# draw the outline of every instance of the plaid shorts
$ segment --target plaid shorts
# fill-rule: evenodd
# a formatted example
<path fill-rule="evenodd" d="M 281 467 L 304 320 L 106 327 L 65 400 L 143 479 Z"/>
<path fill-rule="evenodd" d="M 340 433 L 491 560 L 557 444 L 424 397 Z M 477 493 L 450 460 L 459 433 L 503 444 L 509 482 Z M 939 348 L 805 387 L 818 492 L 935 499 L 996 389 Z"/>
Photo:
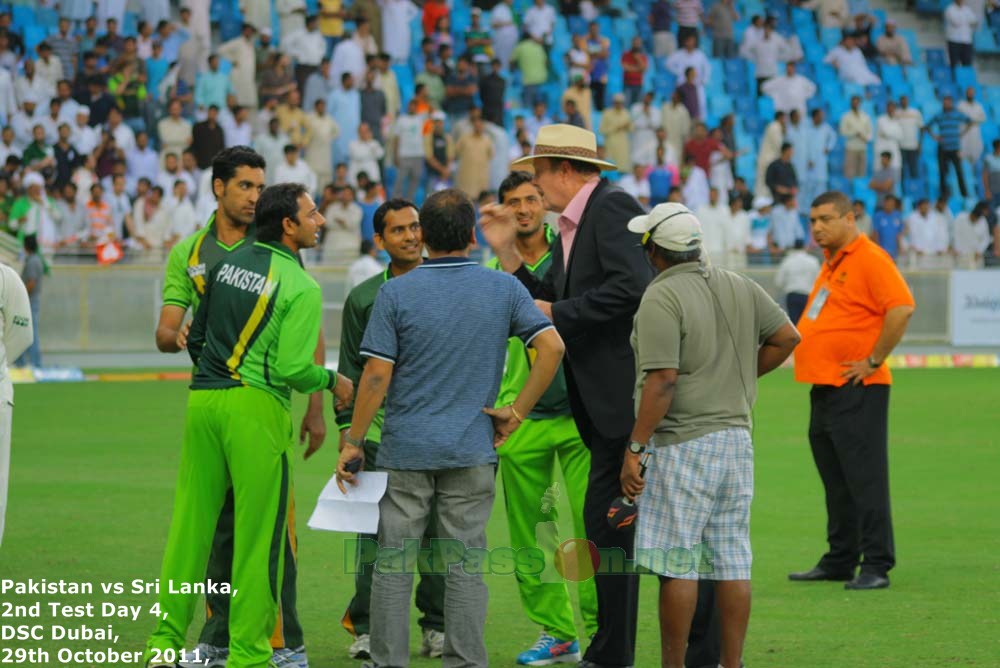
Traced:
<path fill-rule="evenodd" d="M 645 490 L 638 500 L 638 519 L 636 537 L 636 563 L 660 575 L 678 579 L 699 580 L 749 580 L 752 560 L 749 532 L 750 506 L 753 494 L 753 447 L 749 431 L 741 428 L 729 428 L 682 443 L 652 448 L 645 479 Z"/>

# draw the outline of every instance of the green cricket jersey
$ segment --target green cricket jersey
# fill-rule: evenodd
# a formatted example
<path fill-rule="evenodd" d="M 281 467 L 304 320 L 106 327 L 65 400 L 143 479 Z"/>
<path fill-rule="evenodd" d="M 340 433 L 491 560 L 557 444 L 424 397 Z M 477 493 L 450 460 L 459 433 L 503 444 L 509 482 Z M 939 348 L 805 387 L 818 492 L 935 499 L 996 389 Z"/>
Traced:
<path fill-rule="evenodd" d="M 248 238 L 253 239 L 254 229 L 252 225 L 248 229 L 246 237 L 229 246 L 222 243 L 216 236 L 215 213 L 213 212 L 206 225 L 201 229 L 177 243 L 171 250 L 167 262 L 162 293 L 163 305 L 170 304 L 186 309 L 190 307 L 193 311 L 197 310 L 199 303 L 205 292 L 207 275 L 220 261 L 233 251 L 241 247 Z"/>
<path fill-rule="evenodd" d="M 382 285 L 392 278 L 389 267 L 382 272 L 368 279 L 354 287 L 347 296 L 343 309 L 338 371 L 346 377 L 352 380 L 357 388 L 365 365 L 365 360 L 360 353 L 360 345 L 370 318 L 377 294 Z M 366 436 L 367 441 L 380 443 L 384 412 L 381 407 L 373 419 Z M 336 413 L 336 421 L 340 430 L 350 427 L 353 416 L 353 405 Z"/>
<path fill-rule="evenodd" d="M 205 292 L 190 331 L 187 347 L 196 366 L 191 389 L 218 389 L 246 386 L 262 389 L 274 395 L 290 408 L 291 392 L 311 393 L 334 388 L 337 374 L 314 363 L 313 358 L 322 318 L 322 298 L 319 285 L 301 266 L 298 258 L 290 249 L 278 242 L 266 243 L 257 241 L 229 254 L 208 273 Z"/>
<path fill-rule="evenodd" d="M 505 368 L 496 404 L 497 408 L 512 403 L 516 398 L 527 380 L 536 353 L 525 345 L 519 337 L 511 337 L 508 342 L 508 348 Z M 527 418 L 536 420 L 571 414 L 564 372 L 561 364 L 552 382 L 535 406 Z M 540 279 L 548 272 L 552 262 L 552 255 L 550 251 L 545 254 L 533 265 L 525 265 L 530 272 Z M 545 227 L 546 239 L 551 245 L 556 235 L 547 224 Z M 488 264 L 489 268 L 499 269 L 499 262 L 495 257 Z"/>

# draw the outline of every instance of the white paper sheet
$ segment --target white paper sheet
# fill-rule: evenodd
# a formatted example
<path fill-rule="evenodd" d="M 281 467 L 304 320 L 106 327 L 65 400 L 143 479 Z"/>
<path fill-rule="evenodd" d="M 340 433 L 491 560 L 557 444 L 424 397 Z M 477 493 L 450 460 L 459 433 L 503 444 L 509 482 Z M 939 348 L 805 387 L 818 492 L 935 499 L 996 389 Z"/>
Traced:
<path fill-rule="evenodd" d="M 343 494 L 339 489 L 335 477 L 328 482 L 320 494 L 316 507 L 308 522 L 310 528 L 320 530 L 373 534 L 377 533 L 379 518 L 379 502 L 387 488 L 387 472 L 360 472 L 356 475 L 358 486 L 346 484 L 347 494 Z"/>

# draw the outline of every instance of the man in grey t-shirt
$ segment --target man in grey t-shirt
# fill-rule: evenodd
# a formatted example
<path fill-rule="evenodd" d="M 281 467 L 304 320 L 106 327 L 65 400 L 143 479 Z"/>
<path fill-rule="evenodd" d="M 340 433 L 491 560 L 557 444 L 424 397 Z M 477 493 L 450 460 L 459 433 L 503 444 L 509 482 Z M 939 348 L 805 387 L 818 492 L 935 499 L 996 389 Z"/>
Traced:
<path fill-rule="evenodd" d="M 41 367 L 40 345 L 38 328 L 42 282 L 45 271 L 44 264 L 38 252 L 38 243 L 35 235 L 25 236 L 24 245 L 26 256 L 21 277 L 27 290 L 29 298 L 33 333 L 33 342 L 26 352 L 17 361 L 16 366 L 24 366 L 28 364 L 35 368 Z"/>
<path fill-rule="evenodd" d="M 752 406 L 756 397 L 757 377 L 775 369 L 790 355 L 800 337 L 779 306 L 752 280 L 725 270 L 710 268 L 700 262 L 702 233 L 699 221 L 685 206 L 669 202 L 629 221 L 628 229 L 643 235 L 643 245 L 658 274 L 645 292 L 634 320 L 632 339 L 636 363 L 636 418 L 621 474 L 623 492 L 633 499 L 641 494 L 636 535 L 636 563 L 660 575 L 661 630 L 666 664 L 684 665 L 694 599 L 701 579 L 715 581 L 722 626 L 721 665 L 739 666 L 750 610 L 750 572 L 749 511 L 753 490 L 753 451 L 750 432 Z M 647 467 L 645 479 L 640 475 L 640 456 Z"/>
<path fill-rule="evenodd" d="M 481 576 L 483 563 L 487 563 L 485 530 L 495 493 L 495 451 L 529 414 L 554 377 L 564 352 L 562 340 L 516 277 L 479 266 L 468 258 L 475 241 L 475 212 L 470 199 L 458 190 L 443 190 L 426 199 L 419 216 L 429 259 L 414 270 L 380 287 L 359 351 L 367 360 L 360 382 L 351 426 L 346 432 L 337 470 L 338 486 L 355 481 L 345 467 L 350 461 L 363 458 L 363 439 L 375 414 L 385 398 L 385 416 L 377 464 L 388 473 L 388 486 L 379 506 L 378 555 L 371 596 L 371 658 L 376 666 L 408 666 L 410 598 L 414 567 L 393 568 L 388 561 L 399 562 L 399 548 L 418 547 L 434 505 L 439 537 L 449 542 L 443 664 L 482 667 L 489 665 L 483 636 L 488 592 Z M 494 410 L 504 365 L 508 337 L 517 336 L 538 353 L 527 382 L 511 404 Z"/>

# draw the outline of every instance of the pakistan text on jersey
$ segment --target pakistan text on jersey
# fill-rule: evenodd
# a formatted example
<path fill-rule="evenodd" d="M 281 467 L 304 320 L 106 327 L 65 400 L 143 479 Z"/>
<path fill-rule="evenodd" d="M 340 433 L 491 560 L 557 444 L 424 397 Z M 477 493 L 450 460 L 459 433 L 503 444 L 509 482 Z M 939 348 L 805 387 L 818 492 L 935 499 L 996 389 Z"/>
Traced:
<path fill-rule="evenodd" d="M 236 267 L 226 262 L 221 268 L 215 280 L 233 287 L 260 295 L 266 292 L 269 296 L 274 286 L 273 281 L 268 281 L 266 276 L 246 269 Z"/>

